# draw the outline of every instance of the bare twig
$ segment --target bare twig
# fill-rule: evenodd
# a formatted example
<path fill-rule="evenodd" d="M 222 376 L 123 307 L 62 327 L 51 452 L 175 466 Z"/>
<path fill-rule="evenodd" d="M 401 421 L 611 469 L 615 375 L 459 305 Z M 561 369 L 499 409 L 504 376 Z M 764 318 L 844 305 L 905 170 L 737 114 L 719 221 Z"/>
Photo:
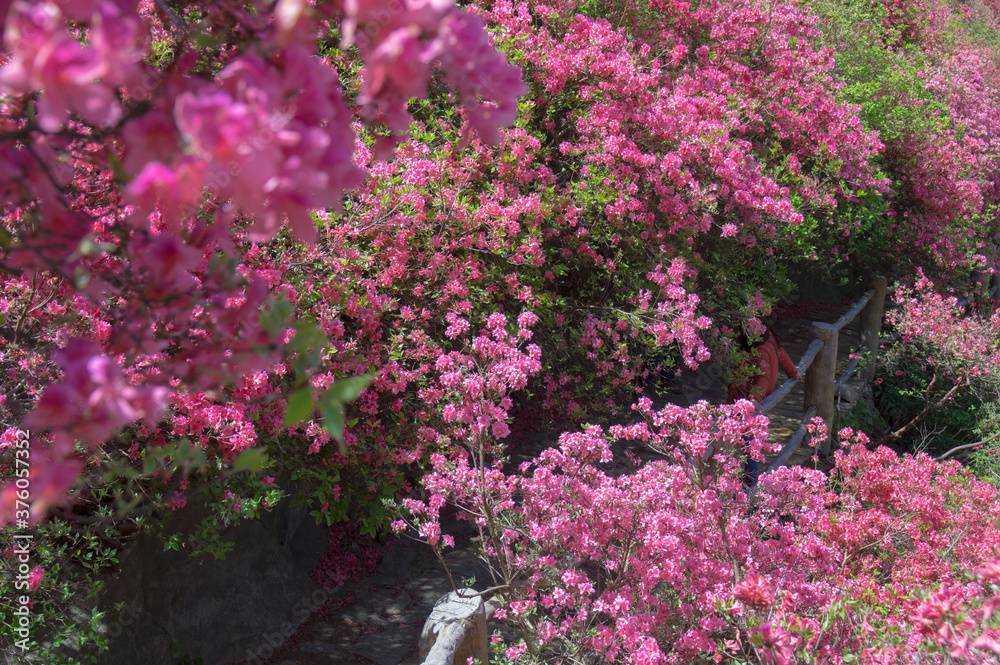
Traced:
<path fill-rule="evenodd" d="M 933 404 L 928 403 L 922 411 L 904 426 L 896 431 L 886 435 L 873 444 L 873 447 L 877 447 L 897 438 L 911 430 L 925 418 L 945 405 L 955 395 L 959 388 L 966 384 L 969 380 L 963 379 L 955 384 L 940 400 Z M 928 394 L 937 377 L 936 372 L 928 387 Z"/>

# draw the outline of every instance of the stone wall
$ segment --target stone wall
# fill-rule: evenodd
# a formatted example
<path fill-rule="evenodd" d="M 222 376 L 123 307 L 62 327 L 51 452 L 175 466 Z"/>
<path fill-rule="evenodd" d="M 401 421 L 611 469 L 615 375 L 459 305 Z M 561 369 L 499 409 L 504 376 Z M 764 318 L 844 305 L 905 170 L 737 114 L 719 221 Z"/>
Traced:
<path fill-rule="evenodd" d="M 316 525 L 305 509 L 291 509 L 287 500 L 260 519 L 241 523 L 224 531 L 222 537 L 235 545 L 222 561 L 205 554 L 195 558 L 182 551 L 165 551 L 161 539 L 145 533 L 120 554 L 120 570 L 107 580 L 97 603 L 106 614 L 105 628 L 111 650 L 98 656 L 98 662 L 107 665 L 174 665 L 200 658 L 204 665 L 219 665 L 252 659 L 285 642 L 299 624 L 321 605 L 325 594 L 307 575 L 327 549 L 326 529 Z M 178 511 L 170 522 L 170 529 L 190 533 L 204 515 L 202 507 L 190 506 Z"/>

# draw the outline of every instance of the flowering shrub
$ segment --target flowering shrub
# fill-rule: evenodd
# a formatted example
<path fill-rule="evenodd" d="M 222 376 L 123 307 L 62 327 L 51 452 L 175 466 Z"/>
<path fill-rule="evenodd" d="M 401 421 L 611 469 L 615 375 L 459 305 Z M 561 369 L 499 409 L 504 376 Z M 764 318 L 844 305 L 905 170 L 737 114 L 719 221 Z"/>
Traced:
<path fill-rule="evenodd" d="M 582 414 L 608 408 L 629 395 L 650 346 L 672 346 L 677 362 L 693 366 L 705 359 L 710 315 L 721 339 L 768 310 L 781 260 L 812 257 L 820 247 L 837 261 L 851 250 L 830 243 L 871 231 L 836 218 L 835 209 L 871 206 L 890 184 L 873 165 L 883 146 L 844 97 L 816 18 L 797 5 L 718 2 L 670 8 L 621 2 L 614 12 L 574 0 L 548 7 L 486 2 L 469 13 L 447 6 L 283 2 L 254 4 L 88 3 L 72 9 L 56 3 L 12 3 L 4 24 L 8 59 L 0 77 L 4 90 L 2 160 L 21 179 L 6 185 L 5 306 L 15 319 L 6 364 L 37 368 L 29 382 L 17 377 L 8 420 L 45 428 L 36 473 L 58 498 L 87 461 L 70 456 L 75 439 L 93 451 L 123 426 L 136 425 L 128 451 L 137 456 L 148 443 L 187 437 L 224 463 L 261 441 L 272 442 L 295 469 L 326 445 L 328 435 L 343 442 L 332 467 L 315 478 L 334 518 L 347 514 L 338 474 L 360 460 L 353 486 L 386 467 L 362 494 L 366 503 L 407 488 L 409 480 L 393 465 L 417 462 L 426 451 L 400 442 L 441 416 L 418 399 L 437 356 L 455 351 L 461 327 L 530 310 L 546 367 L 536 386 L 548 406 Z M 969 116 L 968 135 L 989 151 L 990 124 L 957 86 L 948 97 Z M 484 24 L 524 71 L 527 87 L 491 46 Z M 339 378 L 364 373 L 374 377 L 369 390 Z M 918 44 L 926 31 L 896 28 L 891 11 L 886 21 Z M 352 397 L 362 400 L 349 417 L 342 406 Z M 398 144 L 395 163 L 376 161 Z"/>
<path fill-rule="evenodd" d="M 20 633 L 17 639 L 24 639 L 31 652 L 47 662 L 60 662 L 62 647 L 68 644 L 80 649 L 99 651 L 108 642 L 103 614 L 82 600 L 99 591 L 104 586 L 100 578 L 116 567 L 118 550 L 116 540 L 121 534 L 113 527 L 81 532 L 66 521 L 50 520 L 33 532 L 33 542 L 15 538 L 11 530 L 0 531 L 0 569 L 6 582 L 0 592 L 0 612 L 11 639 L 1 644 L 5 658 L 22 660 L 22 649 L 13 646 L 14 628 L 28 626 L 27 639 Z M 29 597 L 28 610 L 20 610 L 19 596 Z M 23 615 L 27 624 L 19 622 Z"/>
<path fill-rule="evenodd" d="M 995 241 L 997 155 L 996 134 L 998 74 L 995 57 L 996 44 L 983 41 L 982 34 L 995 35 L 999 23 L 995 5 L 977 2 L 962 6 L 932 0 L 917 2 L 859 2 L 814 4 L 824 30 L 824 41 L 839 53 L 834 71 L 845 82 L 841 97 L 861 106 L 860 116 L 866 128 L 877 132 L 886 149 L 874 163 L 892 180 L 889 199 L 883 201 L 873 200 L 857 211 L 863 224 L 869 223 L 866 210 L 877 210 L 881 218 L 876 227 L 887 237 L 899 240 L 878 247 L 897 259 L 947 276 L 981 260 L 985 249 Z"/>
<path fill-rule="evenodd" d="M 461 452 L 435 461 L 435 470 L 424 479 L 428 500 L 404 502 L 411 522 L 433 546 L 449 538 L 439 530 L 439 510 L 447 503 L 456 503 L 480 530 L 482 551 L 492 564 L 493 584 L 505 602 L 499 614 L 523 629 L 524 641 L 507 649 L 506 657 L 530 662 L 596 658 L 610 662 L 849 662 L 849 654 L 868 662 L 912 662 L 920 656 L 954 658 L 958 662 L 980 662 L 998 653 L 996 553 L 1000 538 L 994 515 L 1000 501 L 993 487 L 978 482 L 954 462 L 939 465 L 924 455 L 899 457 L 885 447 L 869 452 L 865 435 L 844 429 L 831 478 L 807 469 L 784 467 L 761 477 L 758 491 L 749 500 L 736 476 L 742 446 L 759 456 L 767 426 L 746 401 L 732 406 L 652 409 L 647 401 L 637 408 L 648 422 L 562 434 L 558 445 L 510 476 Z M 611 445 L 631 438 L 664 453 L 665 458 L 615 478 L 600 468 L 613 458 Z"/>
<path fill-rule="evenodd" d="M 920 270 L 912 287 L 900 286 L 896 293 L 897 307 L 886 316 L 897 335 L 894 342 L 887 340 L 877 359 L 875 394 L 876 403 L 889 431 L 884 441 L 899 437 L 909 447 L 922 446 L 941 453 L 954 446 L 987 438 L 997 430 L 995 406 L 1000 396 L 1000 354 L 996 341 L 1000 320 L 996 312 L 964 312 L 957 304 L 957 298 L 942 296 Z M 916 437 L 923 432 L 922 440 Z"/>
<path fill-rule="evenodd" d="M 223 555 L 227 546 L 214 534 L 234 520 L 252 518 L 285 496 L 271 478 L 248 474 L 268 467 L 262 436 L 321 430 L 345 447 L 343 405 L 359 397 L 369 379 L 322 372 L 328 333 L 289 306 L 297 300 L 278 272 L 241 266 L 242 257 L 279 233 L 307 244 L 317 238 L 313 210 L 339 207 L 345 191 L 361 186 L 367 163 L 354 159 L 360 130 L 382 155 L 410 129 L 406 101 L 444 83 L 463 102 L 463 134 L 496 142 L 500 126 L 509 123 L 523 89 L 518 70 L 493 48 L 481 20 L 450 3 L 308 3 L 303 0 L 196 3 L 100 0 L 81 2 L 0 2 L 0 163 L 4 174 L 0 232 L 3 397 L 0 404 L 5 439 L 19 424 L 31 432 L 29 494 L 13 483 L 20 451 L 0 443 L 0 529 L 42 527 L 50 515 L 93 532 L 115 525 L 107 539 L 117 544 L 157 508 L 166 516 L 194 497 L 208 499 L 214 510 L 192 537 L 193 550 Z M 345 98 L 337 70 L 316 52 L 330 35 L 357 54 L 360 88 L 355 99 Z M 50 608 L 34 614 L 32 640 L 51 615 Z M 7 625 L 16 605 L 5 593 L 0 614 Z M 52 566 L 50 585 L 76 588 Z M 278 468 L 284 484 L 295 473 Z M 74 487 L 75 505 L 63 509 Z"/>
<path fill-rule="evenodd" d="M 41 390 L 51 373 L 29 386 L 31 414 L 22 422 L 36 434 L 32 465 L 36 497 L 55 499 L 70 487 L 84 460 L 70 459 L 75 439 L 94 452 L 119 428 L 137 423 L 141 435 L 154 434 L 169 405 L 177 410 L 172 436 L 218 437 L 220 460 L 254 444 L 254 421 L 245 404 L 220 409 L 215 391 L 230 381 L 242 402 L 262 396 L 261 372 L 296 369 L 295 388 L 308 384 L 309 361 L 323 341 L 306 322 L 293 323 L 279 305 L 270 306 L 270 275 L 239 269 L 233 241 L 272 239 L 285 222 L 295 237 L 308 243 L 316 238 L 312 209 L 338 207 L 344 191 L 361 185 L 364 171 L 353 158 L 356 134 L 334 70 L 315 55 L 318 37 L 338 29 L 344 48 L 355 43 L 363 63 L 360 117 L 391 142 L 408 128 L 407 98 L 426 93 L 433 63 L 440 63 L 450 84 L 466 102 L 467 128 L 495 141 L 523 89 L 516 72 L 489 44 L 480 20 L 447 3 L 436 5 L 369 3 L 314 6 L 300 0 L 278 2 L 179 4 L 144 2 L 4 3 L 5 64 L 0 72 L 3 132 L 0 153 L 5 172 L 22 176 L 5 184 L 3 267 L 10 276 L 5 287 L 20 290 L 17 325 L 8 342 L 53 363 L 62 377 Z M 350 386 L 327 390 L 318 396 L 330 433 L 343 438 L 337 415 L 357 390 Z M 0 501 L 1 520 L 8 522 L 14 509 L 13 486 L 6 486 Z M 311 412 L 311 392 L 297 398 L 298 420 Z M 30 517 L 37 523 L 50 505 L 34 499 Z"/>

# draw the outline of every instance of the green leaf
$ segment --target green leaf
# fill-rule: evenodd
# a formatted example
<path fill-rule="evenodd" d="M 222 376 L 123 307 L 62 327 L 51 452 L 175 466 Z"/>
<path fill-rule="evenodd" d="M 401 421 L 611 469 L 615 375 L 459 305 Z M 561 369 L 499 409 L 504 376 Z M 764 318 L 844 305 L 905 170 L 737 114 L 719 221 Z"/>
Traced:
<path fill-rule="evenodd" d="M 311 385 L 291 393 L 287 400 L 286 411 L 284 422 L 285 426 L 291 426 L 301 422 L 309 417 L 313 411 L 313 395 Z"/>
<path fill-rule="evenodd" d="M 319 364 L 323 349 L 329 341 L 315 322 L 307 320 L 302 320 L 295 323 L 294 327 L 296 334 L 288 345 L 303 358 L 308 367 L 313 367 Z"/>
<path fill-rule="evenodd" d="M 350 402 L 357 398 L 371 383 L 373 377 L 369 375 L 361 375 L 347 378 L 338 381 L 328 389 L 327 393 L 331 398 L 343 403 Z"/>
<path fill-rule="evenodd" d="M 266 308 L 261 317 L 261 324 L 270 336 L 277 336 L 279 332 L 283 331 L 287 325 L 287 320 L 292 316 L 292 307 L 286 298 L 282 296 L 273 301 L 270 306 Z"/>
<path fill-rule="evenodd" d="M 262 448 L 248 448 L 239 453 L 235 459 L 232 468 L 234 472 L 247 471 L 256 472 L 262 470 L 268 464 L 268 456 L 266 450 Z"/>
<path fill-rule="evenodd" d="M 344 414 L 342 401 L 332 395 L 333 389 L 333 388 L 324 392 L 319 401 L 319 409 L 323 418 L 323 423 L 324 429 L 342 445 L 344 440 L 343 435 L 343 428 Z"/>
<path fill-rule="evenodd" d="M 147 476 L 151 474 L 159 465 L 163 458 L 162 449 L 155 448 L 151 450 L 147 449 L 143 461 L 143 469 L 142 473 Z"/>
<path fill-rule="evenodd" d="M 201 50 L 207 50 L 216 46 L 220 41 L 212 35 L 202 32 L 192 35 L 192 42 Z"/>

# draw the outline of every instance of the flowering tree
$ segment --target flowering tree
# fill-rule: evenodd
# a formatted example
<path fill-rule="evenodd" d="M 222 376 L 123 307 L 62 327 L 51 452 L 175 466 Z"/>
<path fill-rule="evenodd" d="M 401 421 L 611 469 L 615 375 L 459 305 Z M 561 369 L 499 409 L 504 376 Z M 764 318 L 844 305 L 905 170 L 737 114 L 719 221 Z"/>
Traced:
<path fill-rule="evenodd" d="M 558 445 L 509 475 L 464 453 L 435 460 L 435 470 L 424 479 L 428 500 L 404 502 L 406 518 L 396 528 L 415 527 L 434 547 L 451 544 L 438 521 L 442 507 L 451 503 L 480 530 L 481 548 L 491 565 L 493 590 L 505 601 L 497 616 L 521 628 L 523 640 L 505 647 L 504 657 L 521 662 L 604 661 L 634 663 L 743 662 L 779 664 L 869 662 L 984 662 L 1000 653 L 995 609 L 1000 605 L 995 514 L 998 500 L 995 487 L 976 481 L 956 463 L 938 464 L 925 455 L 899 457 L 886 447 L 869 452 L 865 435 L 843 429 L 831 479 L 818 471 L 785 467 L 761 477 L 759 490 L 750 501 L 735 474 L 744 442 L 759 457 L 766 437 L 766 421 L 744 400 L 733 406 L 652 409 L 648 401 L 637 407 L 646 423 L 562 434 Z M 652 446 L 666 458 L 617 477 L 603 469 L 624 440 Z"/>

